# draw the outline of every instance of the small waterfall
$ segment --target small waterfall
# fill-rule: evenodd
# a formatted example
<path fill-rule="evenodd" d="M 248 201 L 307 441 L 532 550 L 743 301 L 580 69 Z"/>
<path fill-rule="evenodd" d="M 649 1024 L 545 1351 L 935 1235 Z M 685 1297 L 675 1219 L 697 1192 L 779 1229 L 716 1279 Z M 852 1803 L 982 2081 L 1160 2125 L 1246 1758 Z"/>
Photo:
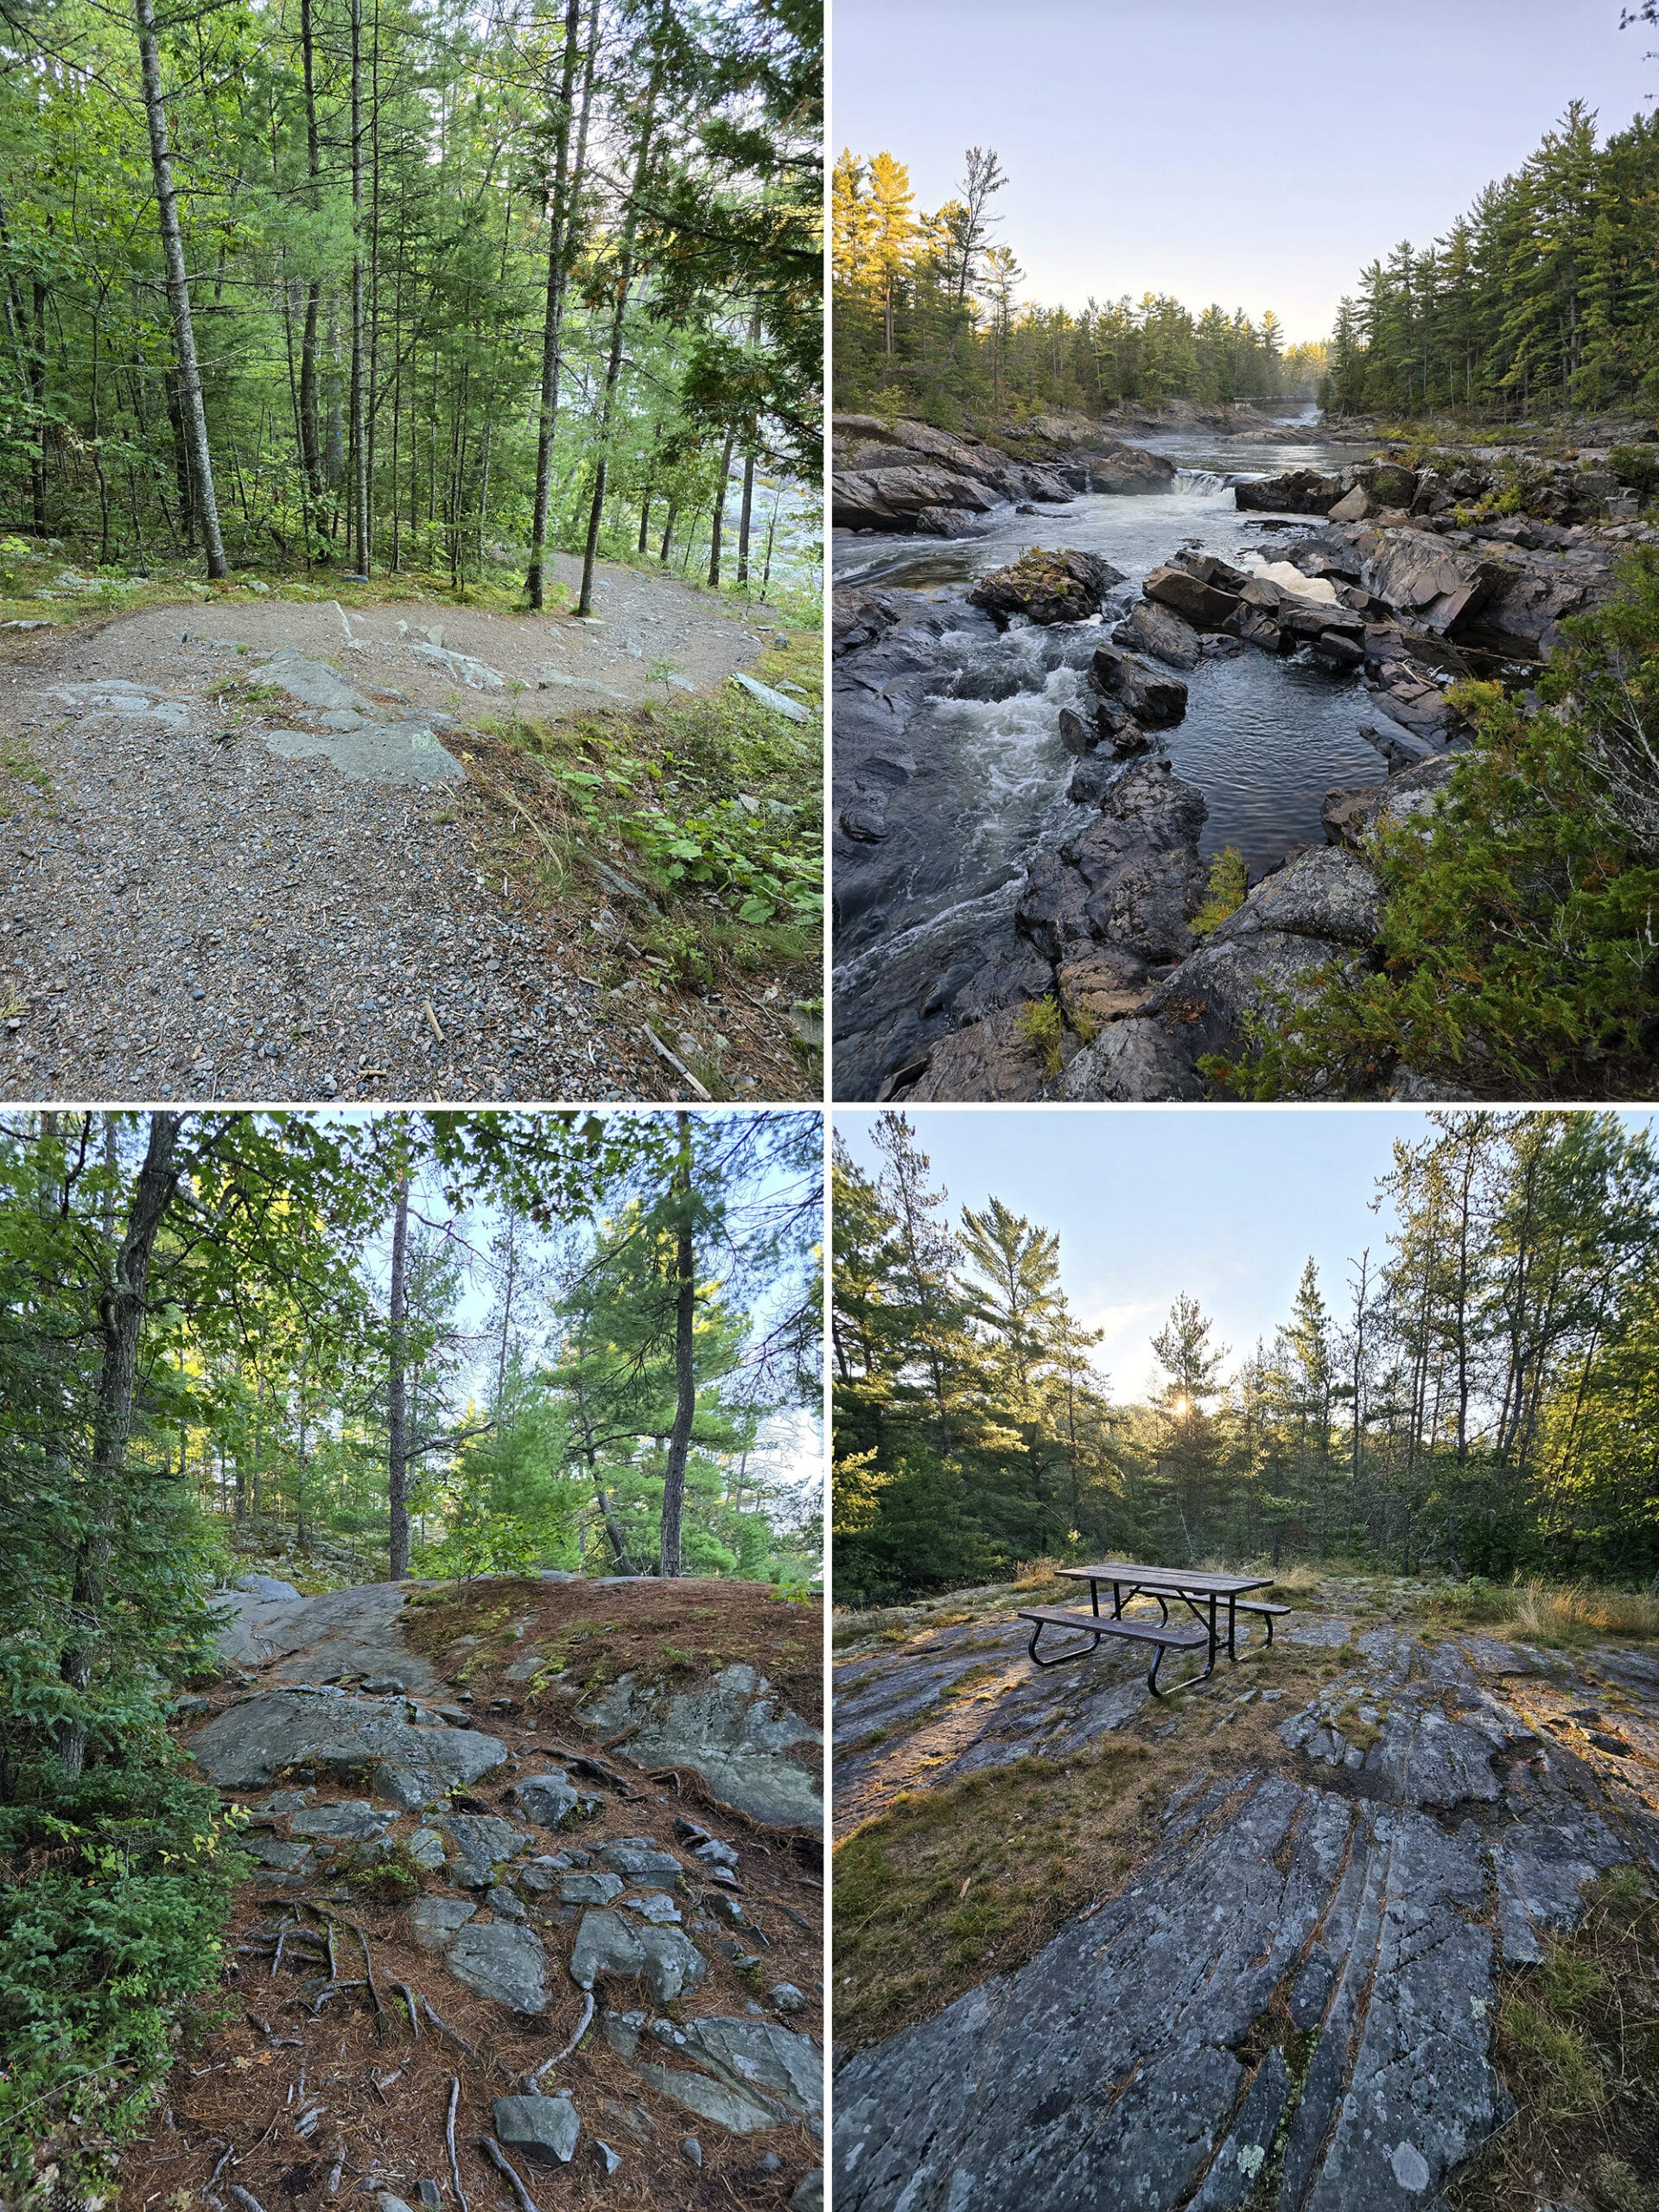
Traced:
<path fill-rule="evenodd" d="M 1179 468 L 1171 487 L 1173 493 L 1178 496 L 1200 497 L 1212 495 L 1224 489 L 1236 480 L 1231 476 L 1205 469 L 1183 468 Z"/>

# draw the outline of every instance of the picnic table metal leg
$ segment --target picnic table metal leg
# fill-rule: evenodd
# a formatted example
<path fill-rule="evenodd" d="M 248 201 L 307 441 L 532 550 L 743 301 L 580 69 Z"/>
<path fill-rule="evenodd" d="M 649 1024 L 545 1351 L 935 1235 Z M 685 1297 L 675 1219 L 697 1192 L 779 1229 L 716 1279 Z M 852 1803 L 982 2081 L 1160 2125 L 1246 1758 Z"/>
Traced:
<path fill-rule="evenodd" d="M 1228 1599 L 1229 1615 L 1229 1629 L 1228 1638 L 1230 1660 L 1236 1662 L 1236 1593 L 1230 1592 Z"/>
<path fill-rule="evenodd" d="M 1207 1663 L 1201 1675 L 1197 1678 L 1200 1681 L 1210 1678 L 1213 1673 L 1217 1654 L 1217 1600 L 1213 1593 L 1209 1600 L 1208 1636 L 1209 1639 Z"/>
<path fill-rule="evenodd" d="M 1116 1579 L 1112 1584 L 1114 1598 L 1114 1618 L 1122 1618 L 1122 1598 L 1121 1586 Z"/>
<path fill-rule="evenodd" d="M 1096 1618 L 1099 1618 L 1099 1590 L 1097 1582 L 1091 1578 L 1090 1584 L 1091 1607 L 1091 1611 Z"/>
<path fill-rule="evenodd" d="M 1057 1658 L 1045 1659 L 1039 1656 L 1037 1647 L 1044 1628 L 1051 1624 L 1039 1620 L 1033 1624 L 1033 1632 L 1028 1643 L 1028 1656 L 1033 1662 L 1040 1668 L 1051 1668 L 1068 1663 L 1080 1656 L 1091 1656 L 1098 1649 L 1101 1639 L 1098 1634 L 1092 1636 L 1090 1643 L 1086 1649 L 1080 1647 L 1062 1652 Z"/>

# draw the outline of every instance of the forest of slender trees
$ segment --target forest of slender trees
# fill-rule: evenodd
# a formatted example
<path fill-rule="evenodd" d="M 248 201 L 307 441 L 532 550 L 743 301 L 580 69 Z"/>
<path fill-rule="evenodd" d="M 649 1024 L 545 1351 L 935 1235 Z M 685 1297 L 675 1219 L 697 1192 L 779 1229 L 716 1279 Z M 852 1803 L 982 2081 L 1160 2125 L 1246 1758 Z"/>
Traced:
<path fill-rule="evenodd" d="M 932 214 L 918 209 L 906 167 L 886 151 L 867 159 L 844 149 L 834 165 L 832 191 L 836 404 L 840 410 L 889 409 L 958 429 L 968 415 L 997 419 L 1064 407 L 1099 413 L 1123 402 L 1154 404 L 1176 397 L 1206 403 L 1312 397 L 1324 365 L 1322 347 L 1287 346 L 1279 318 L 1269 308 L 1258 319 L 1212 304 L 1197 315 L 1165 294 L 1088 302 L 1079 309 L 1044 307 L 1019 299 L 1023 272 L 1010 245 L 998 239 L 995 196 L 1007 182 L 996 154 L 970 147 L 956 195 Z"/>
<path fill-rule="evenodd" d="M 1320 403 L 1339 416 L 1385 410 L 1408 416 L 1442 410 L 1507 419 L 1615 409 L 1659 411 L 1659 115 L 1643 111 L 1599 144 L 1596 114 L 1575 99 L 1517 172 L 1487 186 L 1443 235 L 1422 248 L 1405 241 L 1362 270 L 1356 295 L 1341 302 Z"/>
<path fill-rule="evenodd" d="M 871 1176 L 842 1147 L 835 1167 L 836 1589 L 840 1604 L 872 1603 L 999 1578 L 1024 1560 L 1113 1552 L 1189 1563 L 1210 1557 L 1367 1560 L 1407 1572 L 1586 1573 L 1645 1580 L 1659 1566 L 1659 1166 L 1647 1140 L 1607 1114 L 1432 1114 L 1419 1140 L 1399 1142 L 1375 1193 L 1391 1225 L 1330 1285 L 1309 1262 L 1274 1338 L 1230 1351 L 1194 1300 L 1180 1297 L 1151 1344 L 1163 1381 L 1146 1402 L 1123 1403 L 1093 1361 L 1097 1341 L 1065 1297 L 1058 1233 L 991 1203 L 950 1219 L 912 1123 L 889 1114 L 876 1126 L 881 1171 Z"/>
<path fill-rule="evenodd" d="M 679 0 L 523 0 L 480 13 L 432 0 L 245 0 L 206 7 L 138 0 L 131 15 L 86 0 L 8 0 L 0 13 L 0 508 L 8 527 L 106 565 L 194 556 L 213 578 L 233 566 L 432 572 L 453 581 L 517 567 L 532 607 L 543 604 L 548 548 L 587 554 L 586 603 L 596 552 L 645 554 L 716 580 L 747 568 L 786 483 L 816 481 L 821 410 L 821 29 L 816 0 L 768 0 L 711 11 Z M 740 542 L 721 543 L 729 484 Z"/>

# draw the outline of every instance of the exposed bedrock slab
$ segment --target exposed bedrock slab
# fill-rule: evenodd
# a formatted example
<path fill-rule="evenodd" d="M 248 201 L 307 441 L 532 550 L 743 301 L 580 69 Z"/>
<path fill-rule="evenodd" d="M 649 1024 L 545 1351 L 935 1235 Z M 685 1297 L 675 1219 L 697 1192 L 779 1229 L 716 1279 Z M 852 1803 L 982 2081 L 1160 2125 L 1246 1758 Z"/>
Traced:
<path fill-rule="evenodd" d="M 767 2021 L 714 2015 L 677 2024 L 636 2012 L 607 2014 L 604 2031 L 613 2048 L 645 2081 L 700 2117 L 743 2134 L 798 2121 L 816 2128 L 823 2108 L 823 2057 L 812 2039 Z"/>
<path fill-rule="evenodd" d="M 582 1707 L 582 1720 L 591 1732 L 607 1737 L 640 1721 L 628 1745 L 628 1758 L 640 1767 L 685 1765 L 698 1772 L 715 1796 L 760 1823 L 779 1826 L 822 1826 L 821 1734 L 784 1704 L 756 1669 L 740 1662 L 693 1689 L 671 1694 L 626 1674 Z"/>
<path fill-rule="evenodd" d="M 442 1799 L 453 1787 L 470 1785 L 504 1764 L 508 1753 L 501 1741 L 472 1730 L 413 1726 L 404 1719 L 402 1700 L 372 1700 L 336 1691 L 294 1689 L 258 1693 L 229 1707 L 195 1733 L 187 1746 L 209 1779 L 225 1789 L 263 1787 L 298 1769 L 311 1768 L 332 1780 L 372 1776 L 374 1795 L 412 1811 Z"/>
<path fill-rule="evenodd" d="M 1290 1771 L 1236 1774 L 1170 1804 L 1161 1847 L 1128 1889 L 1059 1934 L 1035 1960 L 847 2063 L 837 2083 L 838 2203 L 850 2212 L 993 2212 L 1039 2203 L 1053 2212 L 1096 2206 L 1102 2172 L 1114 2176 L 1114 2203 L 1149 2212 L 1217 2212 L 1255 2203 L 1259 2177 L 1274 2175 L 1274 2212 L 1385 2212 L 1425 2204 L 1504 2119 L 1505 2100 L 1488 2059 L 1499 1964 L 1535 1962 L 1581 1912 L 1587 1885 L 1623 1860 L 1659 1872 L 1659 1834 L 1635 1770 L 1659 1754 L 1658 1669 L 1610 1652 L 1566 1659 L 1480 1637 L 1428 1643 L 1400 1626 L 1359 1630 L 1333 1621 L 1329 1640 L 1352 1643 L 1354 1666 L 1281 1724 Z M 986 1645 L 982 1625 L 845 1664 L 838 1713 L 856 1739 L 918 1688 Z M 929 1745 L 921 1787 L 949 1776 Z M 979 1739 L 1012 1697 L 988 1699 Z"/>
<path fill-rule="evenodd" d="M 276 1661 L 276 1674 L 285 1681 L 322 1683 L 354 1676 L 394 1675 L 411 1694 L 436 1694 L 442 1686 L 429 1662 L 407 1643 L 399 1623 L 406 1592 L 397 1583 L 364 1585 L 307 1599 L 271 1578 L 251 1576 L 213 1601 L 222 1623 L 215 1642 L 219 1656 L 234 1664 L 253 1667 Z"/>
<path fill-rule="evenodd" d="M 1116 2204 L 1155 2212 L 1194 2200 L 1217 2205 L 1242 2202 L 1232 2180 L 1255 2181 L 1291 2104 L 1295 2076 L 1286 2047 L 1271 2045 L 1254 2064 L 1243 2055 L 1277 1994 L 1299 2001 L 1315 2042 L 1282 2140 L 1287 2179 L 1278 2202 L 1319 2212 L 1372 2212 L 1417 2202 L 1491 2130 L 1502 2105 L 1479 1993 L 1491 1984 L 1491 1935 L 1471 1919 L 1485 1893 L 1477 1839 L 1448 1835 L 1427 1815 L 1382 1810 L 1270 1776 L 1254 1783 L 1219 1828 L 1212 1798 L 1128 1892 L 1061 1935 L 1021 1972 L 986 1983 L 931 2021 L 851 2060 L 837 2084 L 837 2202 L 872 2212 L 905 2202 L 907 2212 L 1095 2212 L 1103 2171 L 1113 2175 Z"/>

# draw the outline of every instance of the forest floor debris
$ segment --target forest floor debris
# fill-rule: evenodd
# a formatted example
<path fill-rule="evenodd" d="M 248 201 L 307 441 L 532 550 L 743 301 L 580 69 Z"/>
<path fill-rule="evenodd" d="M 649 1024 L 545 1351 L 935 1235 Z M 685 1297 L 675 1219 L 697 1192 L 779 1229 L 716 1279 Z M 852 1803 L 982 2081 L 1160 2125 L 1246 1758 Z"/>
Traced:
<path fill-rule="evenodd" d="M 594 870 L 550 869 L 498 736 L 468 728 L 509 713 L 546 728 L 601 708 L 621 715 L 684 690 L 719 691 L 741 666 L 778 653 L 775 616 L 738 614 L 678 579 L 607 565 L 599 590 L 600 626 L 432 601 L 392 578 L 343 602 L 232 588 L 188 604 L 117 613 L 7 638 L 0 658 L 0 846 L 8 911 L 0 942 L 0 1090 L 14 1096 L 130 1099 L 661 1098 L 685 1089 L 644 1034 L 647 1015 L 715 1096 L 807 1096 L 813 1058 L 791 1028 L 791 1005 L 817 1000 L 816 969 L 775 958 L 746 975 L 728 957 L 691 970 L 634 941 L 626 901 Z M 295 654 L 334 673 L 347 704 L 297 700 L 284 685 Z M 365 745 L 373 753 L 344 771 L 327 749 Z M 463 780 L 425 781 L 421 760 L 441 761 Z"/>
<path fill-rule="evenodd" d="M 506 1646 L 523 1654 L 538 1622 L 524 1614 L 543 1592 L 583 1630 L 585 1681 L 624 1671 L 655 1640 L 671 1669 L 682 1653 L 695 1679 L 741 1629 L 721 1618 L 728 1590 L 746 1621 L 760 1600 L 745 1585 L 537 1582 L 489 1577 L 459 1594 L 432 1589 L 422 1628 L 448 1632 L 449 1691 L 486 1718 L 504 1752 L 498 1770 L 453 1799 L 453 1814 L 398 1811 L 387 1834 L 291 1872 L 264 1868 L 239 1888 L 220 1988 L 199 2007 L 200 2031 L 181 2057 L 155 2125 L 122 2158 L 122 2212 L 247 2191 L 263 2206 L 353 2201 L 365 2189 L 414 2203 L 503 2203 L 499 2101 L 569 2100 L 578 2126 L 569 2162 L 554 2170 L 512 2160 L 535 2202 L 556 2190 L 621 2206 L 731 2205 L 782 2212 L 817 2172 L 821 2158 L 810 2124 L 822 1974 L 823 1892 L 818 1840 L 726 1817 L 613 1747 L 583 1765 L 579 1801 L 543 1834 L 536 1815 L 562 1802 L 563 1792 L 524 1803 L 518 1780 L 580 1759 L 585 1737 L 573 1720 L 557 1745 L 523 1688 L 493 1697 Z M 637 1869 L 612 1916 L 649 1934 L 665 1895 L 683 1923 L 659 1933 L 702 1961 L 696 1989 L 652 2012 L 644 1982 L 601 1974 L 594 1999 L 566 1968 L 588 1908 L 564 1899 L 565 1871 L 616 1861 Z M 545 1960 L 545 2012 L 516 2013 L 450 1970 L 446 1954 L 462 1929 L 511 1939 Z M 276 1837 L 297 1818 L 315 1851 L 321 1807 L 340 1803 L 340 1827 L 363 1784 L 295 1777 L 296 1788 L 228 1792 L 250 1838 Z M 481 1885 L 463 1855 L 435 1870 L 411 1857 L 406 1833 L 422 1827 L 524 1839 Z M 308 1668 L 301 1646 L 218 1687 L 188 1728 L 233 1726 L 238 1705 Z M 772 1598 L 785 1662 L 798 1611 L 803 1644 L 816 1643 L 817 1611 Z M 697 2099 L 702 2164 L 694 2169 L 681 2152 L 689 2094 Z M 704 1654 L 671 1643 L 706 1611 L 718 1621 Z M 372 1702 L 349 1680 L 313 1688 L 320 1700 Z M 450 1907 L 444 1926 L 416 1924 L 413 1906 Z M 748 2126 L 739 2133 L 708 2115 L 728 2104 Z M 623 1649 L 607 1650 L 606 1623 L 622 1631 Z M 632 1621 L 636 1601 L 656 1624 Z M 567 2118 L 549 2140 L 569 2141 Z"/>

